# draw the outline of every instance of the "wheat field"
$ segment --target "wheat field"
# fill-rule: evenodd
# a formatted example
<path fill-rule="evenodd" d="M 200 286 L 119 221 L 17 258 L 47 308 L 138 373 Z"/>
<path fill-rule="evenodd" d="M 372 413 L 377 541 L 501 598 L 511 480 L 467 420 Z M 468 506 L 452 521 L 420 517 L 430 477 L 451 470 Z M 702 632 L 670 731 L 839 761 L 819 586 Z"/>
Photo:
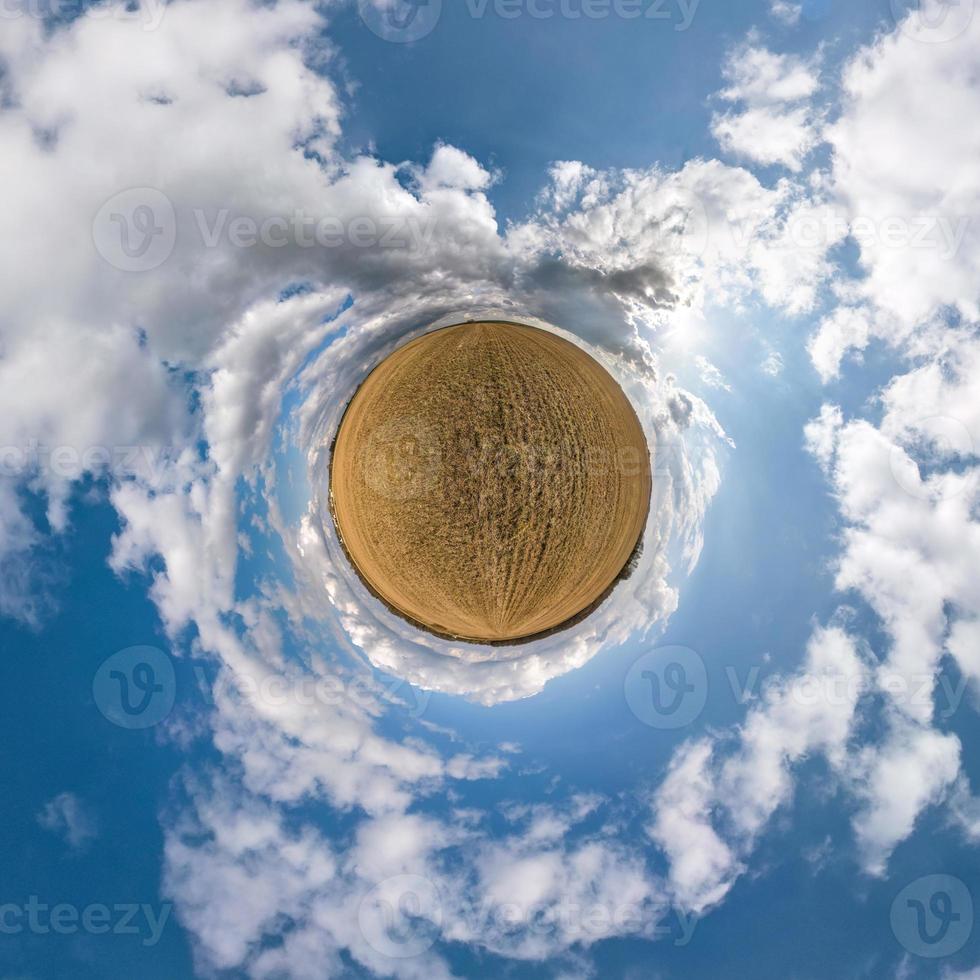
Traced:
<path fill-rule="evenodd" d="M 641 425 L 625 394 L 609 373 L 582 349 L 548 331 L 505 322 L 482 322 L 435 330 L 395 351 L 368 376 L 348 406 L 338 431 L 331 462 L 331 510 L 346 554 L 372 592 L 400 615 L 437 634 L 482 643 L 518 642 L 563 627 L 596 605 L 611 590 L 637 547 L 646 521 L 651 488 L 650 456 Z"/>

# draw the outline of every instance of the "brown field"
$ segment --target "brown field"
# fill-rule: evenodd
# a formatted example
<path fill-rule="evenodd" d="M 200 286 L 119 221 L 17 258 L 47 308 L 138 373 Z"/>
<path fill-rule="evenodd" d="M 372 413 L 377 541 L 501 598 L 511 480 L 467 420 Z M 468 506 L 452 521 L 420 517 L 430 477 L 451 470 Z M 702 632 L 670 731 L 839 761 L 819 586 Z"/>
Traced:
<path fill-rule="evenodd" d="M 576 619 L 608 593 L 635 551 L 646 521 L 651 485 L 649 451 L 637 416 L 617 382 L 588 354 L 554 334 L 526 326 L 494 322 L 461 325 L 432 332 L 397 350 L 370 374 L 349 405 L 336 438 L 331 467 L 331 500 L 335 523 L 347 554 L 369 588 L 397 612 L 434 633 L 479 642 L 513 642 L 551 631 Z"/>

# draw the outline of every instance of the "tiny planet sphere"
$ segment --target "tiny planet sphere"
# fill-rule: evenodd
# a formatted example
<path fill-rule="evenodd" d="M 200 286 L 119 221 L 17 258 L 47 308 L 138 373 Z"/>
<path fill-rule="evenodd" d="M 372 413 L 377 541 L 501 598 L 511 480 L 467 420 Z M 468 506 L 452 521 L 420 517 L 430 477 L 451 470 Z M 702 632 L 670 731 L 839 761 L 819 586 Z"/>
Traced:
<path fill-rule="evenodd" d="M 334 443 L 330 471 L 331 509 L 338 536 L 351 563 L 372 593 L 405 619 L 439 636 L 486 644 L 525 642 L 578 622 L 600 604 L 624 573 L 638 548 L 648 514 L 651 489 L 650 454 L 640 421 L 620 385 L 593 357 L 566 339 L 543 329 L 506 322 L 475 322 L 434 330 L 396 350 L 369 374 L 346 409 Z"/>

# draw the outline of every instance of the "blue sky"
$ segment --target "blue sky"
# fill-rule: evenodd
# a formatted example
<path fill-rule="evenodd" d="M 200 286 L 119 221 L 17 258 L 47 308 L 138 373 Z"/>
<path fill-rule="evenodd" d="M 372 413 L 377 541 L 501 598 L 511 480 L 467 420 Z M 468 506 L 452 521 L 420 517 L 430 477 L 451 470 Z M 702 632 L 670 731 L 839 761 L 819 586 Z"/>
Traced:
<path fill-rule="evenodd" d="M 595 167 L 646 167 L 655 162 L 674 169 L 695 156 L 714 156 L 718 150 L 709 130 L 713 94 L 721 87 L 721 66 L 728 51 L 758 25 L 779 39 L 779 50 L 810 53 L 824 43 L 834 61 L 891 17 L 888 1 L 857 5 L 830 0 L 805 4 L 799 23 L 789 30 L 771 21 L 766 0 L 727 5 L 702 0 L 685 30 L 685 12 L 675 1 L 653 8 L 665 17 L 639 23 L 611 15 L 594 19 L 501 17 L 490 3 L 482 17 L 472 17 L 473 4 L 447 4 L 433 32 L 419 43 L 390 45 L 370 33 L 353 11 L 337 18 L 334 32 L 352 80 L 358 85 L 347 137 L 354 147 L 373 145 L 385 160 L 423 159 L 434 142 L 441 139 L 501 168 L 506 176 L 492 197 L 502 220 L 522 218 L 533 203 L 547 168 L 556 159 L 582 160 Z"/>
<path fill-rule="evenodd" d="M 980 18 L 969 0 L 949 8 L 935 0 L 662 3 L 663 18 L 583 17 L 534 17 L 527 6 L 444 2 L 433 30 L 410 44 L 383 39 L 366 26 L 386 2 L 145 1 L 44 19 L 29 5 L 11 7 L 0 38 L 0 177 L 9 188 L 0 311 L 0 729 L 5 790 L 0 808 L 0 979 L 183 977 L 914 978 L 980 977 L 978 779 L 980 424 L 980 185 L 976 171 Z M 497 314 L 558 329 L 601 359 L 626 388 L 654 446 L 657 478 L 641 566 L 585 624 L 500 658 L 418 633 L 368 596 L 342 556 L 324 501 L 330 442 L 347 398 L 381 356 L 431 326 Z M 686 724 L 635 708 L 640 665 L 695 664 Z M 326 220 L 337 237 L 308 242 L 301 231 Z"/>

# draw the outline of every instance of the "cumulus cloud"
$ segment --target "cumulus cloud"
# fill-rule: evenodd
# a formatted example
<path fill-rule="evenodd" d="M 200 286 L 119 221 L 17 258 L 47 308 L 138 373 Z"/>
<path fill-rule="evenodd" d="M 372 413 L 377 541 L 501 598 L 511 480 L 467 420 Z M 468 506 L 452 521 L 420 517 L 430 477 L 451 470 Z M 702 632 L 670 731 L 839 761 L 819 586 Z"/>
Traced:
<path fill-rule="evenodd" d="M 834 207 L 820 195 L 786 180 L 768 189 L 747 169 L 726 166 L 715 160 L 693 160 L 674 173 L 655 166 L 646 171 L 575 171 L 575 181 L 567 181 L 568 170 L 552 170 L 552 184 L 543 197 L 550 205 L 509 230 L 507 242 L 534 257 L 558 255 L 582 277 L 600 283 L 645 322 L 662 325 L 672 309 L 742 304 L 750 295 L 759 294 L 771 306 L 795 315 L 813 308 L 818 290 L 833 270 L 827 255 L 845 232 L 836 228 Z"/>
<path fill-rule="evenodd" d="M 863 420 L 845 421 L 840 408 L 827 406 L 807 430 L 808 445 L 829 473 L 845 524 L 837 567 L 837 588 L 857 593 L 877 615 L 890 642 L 886 655 L 876 670 L 877 685 L 889 705 L 886 730 L 879 743 L 860 752 L 855 769 L 858 794 L 865 803 L 854 824 L 870 872 L 881 874 L 890 851 L 911 832 L 920 813 L 928 806 L 942 801 L 959 773 L 960 745 L 956 736 L 934 729 L 936 675 L 945 654 L 956 657 L 965 676 L 975 677 L 975 657 L 969 639 L 980 608 L 980 598 L 972 571 L 980 551 L 980 527 L 975 520 L 980 469 L 956 467 L 957 446 L 941 439 L 929 415 L 928 400 L 919 401 L 921 374 L 933 376 L 932 364 L 893 380 L 882 395 L 886 410 L 879 428 Z M 952 376 L 947 379 L 953 394 L 959 385 L 975 386 L 975 376 Z"/>
<path fill-rule="evenodd" d="M 888 735 L 880 744 L 863 749 L 857 756 L 855 775 L 864 804 L 853 823 L 866 870 L 873 875 L 885 874 L 887 860 L 895 846 L 910 835 L 919 816 L 927 806 L 941 802 L 958 774 L 960 759 L 960 745 L 957 738 L 899 716 L 891 718 Z"/>
<path fill-rule="evenodd" d="M 864 49 L 845 67 L 843 112 L 825 134 L 834 151 L 831 194 L 843 208 L 860 257 L 860 277 L 839 284 L 840 304 L 825 317 L 808 345 L 812 361 L 825 383 L 835 379 L 848 352 L 863 352 L 875 339 L 889 344 L 908 362 L 875 394 L 876 418 L 847 418 L 839 407 L 827 404 L 806 430 L 807 445 L 828 474 L 844 523 L 837 573 L 837 586 L 863 599 L 877 616 L 888 642 L 874 676 L 886 708 L 883 736 L 855 757 L 855 790 L 862 803 L 854 824 L 867 870 L 883 875 L 891 849 L 912 833 L 923 810 L 945 800 L 968 836 L 971 832 L 972 794 L 960 770 L 960 742 L 938 724 L 957 706 L 941 703 L 936 678 L 945 658 L 952 657 L 966 680 L 976 679 L 975 632 L 980 598 L 970 571 L 980 556 L 978 525 L 977 415 L 980 367 L 977 327 L 977 248 L 974 229 L 980 183 L 967 162 L 975 152 L 975 133 L 952 122 L 975 113 L 980 92 L 973 68 L 980 27 L 973 17 L 954 16 L 931 0 Z"/>
<path fill-rule="evenodd" d="M 800 172 L 805 157 L 819 140 L 818 120 L 811 102 L 819 87 L 819 75 L 815 65 L 795 56 L 775 53 L 754 43 L 750 43 L 733 52 L 723 72 L 729 85 L 718 94 L 725 101 L 742 104 L 740 109 L 713 116 L 712 132 L 724 151 L 764 165 L 779 164 L 794 172 Z M 790 5 L 780 4 L 778 9 L 784 14 Z"/>
<path fill-rule="evenodd" d="M 702 355 L 697 355 L 694 360 L 695 365 L 697 369 L 703 384 L 710 388 L 714 388 L 726 391 L 731 391 L 731 388 L 718 368 Z"/>
<path fill-rule="evenodd" d="M 724 841 L 714 827 L 711 816 L 716 798 L 710 766 L 713 748 L 711 741 L 706 739 L 685 746 L 674 755 L 666 777 L 657 792 L 654 808 L 654 820 L 649 829 L 650 836 L 662 849 L 670 862 L 670 884 L 677 902 L 697 913 L 719 902 L 726 894 L 743 867 L 730 845 Z"/>
<path fill-rule="evenodd" d="M 796 56 L 776 53 L 760 46 L 749 45 L 735 51 L 730 58 L 725 69 L 725 78 L 730 85 L 719 94 L 728 101 L 741 100 L 757 104 L 791 102 L 806 99 L 815 94 L 819 87 L 819 78 L 813 65 Z"/>
<path fill-rule="evenodd" d="M 769 107 L 747 108 L 739 113 L 720 116 L 714 120 L 712 132 L 725 152 L 748 157 L 762 164 L 782 164 L 795 172 L 801 169 L 803 156 L 815 143 L 807 109 L 801 108 L 776 111 Z"/>
<path fill-rule="evenodd" d="M 808 350 L 812 362 L 822 380 L 826 383 L 839 376 L 842 361 L 846 353 L 851 350 L 863 350 L 868 344 L 871 331 L 868 312 L 860 308 L 841 306 L 834 309 L 823 321 L 809 343 Z"/>
<path fill-rule="evenodd" d="M 825 422 L 811 430 L 811 443 L 826 460 L 828 447 L 832 456 L 831 477 L 846 524 L 837 575 L 838 588 L 857 591 L 880 618 L 892 642 L 884 668 L 909 682 L 932 678 L 941 657 L 948 628 L 962 619 L 968 622 L 977 615 L 980 599 L 971 570 L 980 546 L 980 528 L 975 519 L 979 472 L 976 467 L 948 469 L 949 457 L 938 456 L 941 466 L 935 471 L 920 466 L 915 458 L 919 428 L 909 422 L 901 396 L 906 390 L 899 379 L 888 390 L 892 407 L 878 430 L 862 419 L 843 424 L 833 409 L 824 416 Z M 907 709 L 920 723 L 931 721 L 932 702 Z M 884 433 L 895 432 L 894 442 Z"/>
<path fill-rule="evenodd" d="M 659 880 L 647 870 L 641 855 L 601 834 L 573 833 L 573 828 L 595 808 L 575 802 L 547 813 L 538 807 L 533 822 L 551 824 L 545 836 L 490 835 L 481 823 L 474 827 L 396 810 L 361 822 L 343 853 L 313 827 L 291 827 L 278 809 L 219 778 L 187 784 L 187 804 L 166 840 L 166 888 L 177 899 L 180 918 L 196 937 L 198 965 L 207 970 L 238 968 L 251 977 L 343 975 L 342 951 L 377 974 L 409 978 L 453 975 L 439 947 L 446 942 L 466 942 L 508 957 L 531 961 L 560 959 L 567 951 L 616 935 L 652 936 L 666 911 Z M 283 932 L 284 915 L 291 925 Z"/>
<path fill-rule="evenodd" d="M 781 22 L 789 26 L 793 26 L 799 23 L 803 9 L 802 3 L 794 3 L 787 0 L 772 0 L 770 8 L 772 16 Z"/>
<path fill-rule="evenodd" d="M 833 150 L 834 192 L 845 209 L 860 248 L 863 277 L 856 288 L 874 311 L 872 334 L 899 344 L 944 306 L 954 308 L 963 318 L 978 320 L 978 270 L 980 266 L 980 233 L 976 218 L 980 205 L 980 180 L 971 162 L 980 150 L 976 128 L 959 123 L 980 113 L 980 91 L 974 71 L 980 28 L 978 17 L 963 19 L 963 8 L 951 21 L 939 0 L 928 0 L 920 10 L 913 9 L 895 32 L 886 33 L 849 63 L 843 75 L 844 101 L 840 117 L 824 133 Z M 833 321 L 827 327 L 837 339 L 827 342 L 834 351 L 866 345 L 867 328 L 842 332 Z M 963 26 L 957 35 L 934 44 L 920 35 L 924 24 Z"/>
<path fill-rule="evenodd" d="M 806 660 L 798 672 L 778 680 L 752 708 L 737 733 L 720 733 L 687 743 L 678 750 L 654 799 L 650 836 L 663 849 L 670 863 L 668 879 L 672 897 L 684 908 L 699 914 L 722 900 L 742 872 L 757 839 L 775 812 L 790 801 L 794 787 L 793 766 L 811 754 L 822 754 L 836 771 L 844 770 L 856 712 L 868 668 L 855 640 L 838 626 L 817 630 L 810 639 Z"/>

